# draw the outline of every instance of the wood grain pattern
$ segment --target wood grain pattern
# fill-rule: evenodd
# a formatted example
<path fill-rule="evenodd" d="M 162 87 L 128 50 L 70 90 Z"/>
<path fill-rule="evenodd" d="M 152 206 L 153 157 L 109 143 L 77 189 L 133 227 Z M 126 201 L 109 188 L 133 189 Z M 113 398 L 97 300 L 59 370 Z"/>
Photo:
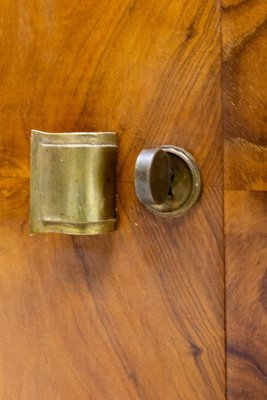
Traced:
<path fill-rule="evenodd" d="M 0 244 L 0 399 L 7 400 L 163 400 L 221 400 L 225 398 L 223 226 L 222 207 L 222 144 L 221 121 L 219 4 L 216 0 L 165 1 L 138 2 L 117 0 L 107 1 L 25 1 L 2 2 L 0 6 L 1 32 L 1 49 L 0 122 L 3 133 L 0 137 L 0 234 L 3 239 Z M 56 235 L 28 236 L 29 135 L 32 128 L 48 131 L 118 131 L 120 136 L 119 207 L 120 224 L 118 231 L 102 237 L 76 237 Z M 133 169 L 136 156 L 141 149 L 167 143 L 184 147 L 196 157 L 202 171 L 204 188 L 200 203 L 184 219 L 170 220 L 156 218 L 137 202 L 133 189 Z"/>
<path fill-rule="evenodd" d="M 266 344 L 267 336 L 267 269 L 266 265 L 267 255 L 267 229 L 266 222 L 267 204 L 267 192 L 226 191 L 225 198 L 226 263 L 226 280 L 227 284 L 226 295 L 227 323 L 227 356 L 228 396 L 229 400 L 237 399 L 248 400 L 263 400 L 267 398 L 267 348 Z"/>
<path fill-rule="evenodd" d="M 198 161 L 207 184 L 220 184 L 222 177 L 222 137 L 220 133 L 220 55 L 219 6 L 215 0 L 205 0 L 175 2 L 154 0 L 145 5 L 136 1 L 102 1 L 84 0 L 76 3 L 72 1 L 38 0 L 34 5 L 29 1 L 20 1 L 18 6 L 4 1 L 0 6 L 0 21 L 2 29 L 0 69 L 2 74 L 0 105 L 0 122 L 3 133 L 0 138 L 0 176 L 29 176 L 29 135 L 32 128 L 47 131 L 115 131 L 120 133 L 120 177 L 124 180 L 132 180 L 134 162 L 138 153 L 142 148 L 167 143 L 180 145 L 193 152 Z"/>
<path fill-rule="evenodd" d="M 266 69 L 267 61 L 267 26 L 266 22 L 267 16 L 267 1 L 237 1 L 223 0 L 222 25 L 223 63 L 222 73 L 223 77 L 223 122 L 225 137 L 225 152 L 224 171 L 225 189 L 267 190 L 267 130 L 266 125 L 267 91 Z"/>
<path fill-rule="evenodd" d="M 224 194 L 225 226 L 226 311 L 227 365 L 227 391 L 229 400 L 265 400 L 267 396 L 267 355 L 266 351 L 267 335 L 267 319 L 266 296 L 267 291 L 266 248 L 266 235 L 267 143 L 266 116 L 267 92 L 266 66 L 267 44 L 266 26 L 267 6 L 266 1 L 236 1 L 224 0 L 222 16 L 223 73 L 223 123 L 225 139 L 224 168 L 225 196 Z"/>
<path fill-rule="evenodd" d="M 28 236 L 28 193 L 20 179 L 1 179 L 1 219 L 0 224 L 1 236 L 6 238 L 0 245 L 1 262 L 0 275 L 0 345 L 1 375 L 0 398 L 25 400 L 54 398 L 72 400 L 73 398 L 98 400 L 137 399 L 157 400 L 224 399 L 223 253 L 221 224 L 222 219 L 221 188 L 206 188 L 200 203 L 193 212 L 176 224 L 171 220 L 159 220 L 137 203 L 131 184 L 121 184 L 119 209 L 121 220 L 120 229 L 114 233 L 100 237 L 75 237 L 59 235 L 46 235 Z M 200 234 L 195 235 L 196 225 Z"/>

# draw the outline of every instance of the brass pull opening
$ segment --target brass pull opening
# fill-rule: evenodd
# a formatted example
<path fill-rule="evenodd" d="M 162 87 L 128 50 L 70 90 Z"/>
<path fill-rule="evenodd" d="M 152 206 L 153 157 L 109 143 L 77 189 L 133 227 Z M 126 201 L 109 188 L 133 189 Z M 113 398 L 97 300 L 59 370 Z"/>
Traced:
<path fill-rule="evenodd" d="M 155 214 L 164 217 L 171 217 L 184 215 L 195 203 L 199 197 L 201 190 L 201 176 L 196 162 L 190 153 L 183 149 L 178 147 L 168 145 L 164 145 L 154 149 L 149 149 L 141 151 L 136 161 L 135 172 L 135 186 L 136 194 L 140 202 L 144 204 L 147 209 Z M 151 193 L 157 193 L 157 197 L 152 198 Z"/>

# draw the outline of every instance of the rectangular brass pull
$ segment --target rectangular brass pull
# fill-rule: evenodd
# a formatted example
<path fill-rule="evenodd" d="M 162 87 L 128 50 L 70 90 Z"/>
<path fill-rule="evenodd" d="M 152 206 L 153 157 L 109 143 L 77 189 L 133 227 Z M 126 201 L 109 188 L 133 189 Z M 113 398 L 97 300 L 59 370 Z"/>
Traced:
<path fill-rule="evenodd" d="M 116 170 L 118 142 L 116 132 L 101 132 L 97 133 L 87 132 L 59 133 L 48 133 L 37 131 L 32 131 L 31 144 L 31 183 L 30 206 L 30 227 L 31 233 L 44 232 L 58 232 L 70 234 L 100 234 L 114 230 L 116 226 L 116 208 L 115 204 Z"/>

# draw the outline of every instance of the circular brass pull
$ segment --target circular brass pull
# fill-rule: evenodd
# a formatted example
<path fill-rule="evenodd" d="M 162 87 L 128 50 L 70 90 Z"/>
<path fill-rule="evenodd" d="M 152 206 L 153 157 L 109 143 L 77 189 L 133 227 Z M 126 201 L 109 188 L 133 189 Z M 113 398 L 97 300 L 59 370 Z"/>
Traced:
<path fill-rule="evenodd" d="M 137 158 L 135 168 L 135 186 L 136 194 L 140 202 L 144 204 L 147 209 L 155 214 L 165 217 L 176 216 L 181 216 L 193 206 L 199 197 L 201 189 L 201 176 L 196 162 L 190 153 L 183 149 L 178 147 L 167 145 L 163 145 L 158 148 L 152 149 L 148 149 L 141 151 Z"/>

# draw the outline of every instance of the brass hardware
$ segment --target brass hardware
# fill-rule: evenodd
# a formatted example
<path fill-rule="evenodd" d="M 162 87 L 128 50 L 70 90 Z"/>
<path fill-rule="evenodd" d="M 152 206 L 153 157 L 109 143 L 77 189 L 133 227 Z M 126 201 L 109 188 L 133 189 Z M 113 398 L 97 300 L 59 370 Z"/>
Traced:
<path fill-rule="evenodd" d="M 31 233 L 44 232 L 59 232 L 63 233 L 85 235 L 106 233 L 116 228 L 115 186 L 116 178 L 116 168 L 118 143 L 116 133 L 110 132 L 101 132 L 97 133 L 85 132 L 63 133 L 48 133 L 37 131 L 32 131 L 31 146 L 31 181 L 30 216 L 30 227 Z"/>
<path fill-rule="evenodd" d="M 155 214 L 165 217 L 171 217 L 180 216 L 186 213 L 195 203 L 200 195 L 201 187 L 201 176 L 196 162 L 190 153 L 183 149 L 178 147 L 168 145 L 164 145 L 154 149 L 149 149 L 141 151 L 136 161 L 135 170 L 135 186 L 136 194 L 140 202 L 144 204 L 147 209 Z"/>
<path fill-rule="evenodd" d="M 170 158 L 168 157 L 167 153 L 160 149 L 149 149 L 147 150 L 143 150 L 139 155 L 137 160 L 135 173 L 136 175 L 135 183 L 137 181 L 136 190 L 138 197 L 143 204 L 161 204 L 167 196 L 171 182 Z"/>

